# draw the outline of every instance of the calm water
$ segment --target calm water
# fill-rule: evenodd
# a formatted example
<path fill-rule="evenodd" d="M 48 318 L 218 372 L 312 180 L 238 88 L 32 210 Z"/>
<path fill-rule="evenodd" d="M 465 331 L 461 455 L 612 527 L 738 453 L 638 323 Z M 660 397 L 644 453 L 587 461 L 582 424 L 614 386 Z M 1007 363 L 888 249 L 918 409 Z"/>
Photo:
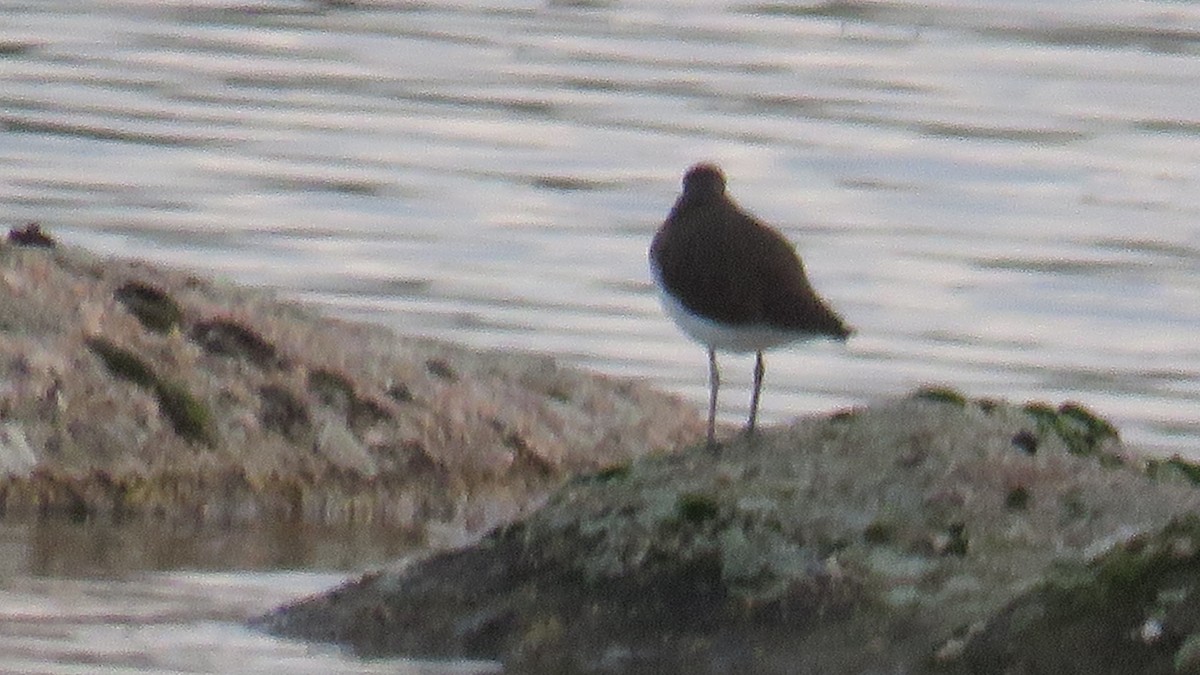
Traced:
<path fill-rule="evenodd" d="M 263 526 L 236 530 L 144 524 L 60 523 L 0 523 L 0 673 L 289 673 L 398 673 L 402 675 L 497 672 L 496 664 L 472 663 L 434 664 L 401 659 L 362 662 L 333 648 L 274 639 L 241 627 L 243 620 L 303 595 L 320 592 L 343 582 L 350 570 L 387 561 L 414 552 L 396 533 Z"/>
<path fill-rule="evenodd" d="M 923 384 L 951 385 L 973 395 L 1081 401 L 1116 420 L 1128 442 L 1155 452 L 1200 455 L 1200 5 L 1183 1 L 1058 0 L 855 3 L 555 0 L 543 2 L 217 2 L 0 0 L 0 217 L 8 225 L 37 219 L 66 242 L 271 287 L 336 313 L 476 346 L 549 352 L 593 370 L 643 377 L 702 402 L 706 394 L 705 357 L 663 318 L 649 284 L 644 252 L 688 165 L 702 159 L 720 161 L 740 202 L 797 241 L 815 284 L 859 331 L 847 346 L 810 344 L 769 356 L 763 413 L 772 422 L 901 393 Z M 179 584 L 209 584 L 218 599 L 250 583 L 273 602 L 289 583 L 263 571 L 234 575 L 153 571 L 95 593 L 172 596 Z M 0 602 L 0 626 L 26 625 L 12 603 L 55 606 L 56 572 L 13 573 L 17 592 Z M 736 422 L 747 409 L 750 360 L 725 358 L 723 415 Z M 182 639 L 169 630 L 144 637 L 144 657 Z M 218 626 L 247 607 L 198 612 L 197 625 Z M 239 636 L 247 653 L 289 657 Z M 303 593 L 308 575 L 284 574 Z M 221 671 L 226 666 L 194 661 L 188 667 Z"/>

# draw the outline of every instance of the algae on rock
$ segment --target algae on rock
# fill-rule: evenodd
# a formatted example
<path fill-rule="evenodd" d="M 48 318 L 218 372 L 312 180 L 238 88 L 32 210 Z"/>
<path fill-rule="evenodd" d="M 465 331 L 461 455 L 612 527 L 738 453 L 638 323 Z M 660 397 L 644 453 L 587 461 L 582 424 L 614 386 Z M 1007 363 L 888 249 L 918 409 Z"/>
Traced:
<path fill-rule="evenodd" d="M 1094 451 L 1080 454 L 1075 440 L 1020 407 L 999 402 L 920 395 L 732 440 L 716 456 L 700 445 L 679 455 L 647 457 L 566 484 L 532 515 L 492 533 L 476 546 L 434 556 L 398 572 L 381 573 L 274 612 L 258 624 L 283 635 L 339 642 L 367 655 L 397 654 L 498 659 L 515 672 L 969 672 L 970 637 L 1063 561 L 1083 561 L 1132 532 L 1146 532 L 1200 506 L 1200 491 L 1152 480 L 1132 462 L 1115 465 L 1101 458 L 1123 452 L 1115 435 L 1091 433 Z M 1035 440 L 1038 452 L 1030 453 L 1017 438 Z M 1071 495 L 1073 511 L 1065 512 L 1061 495 Z"/>
<path fill-rule="evenodd" d="M 1200 672 L 1200 547 L 1200 516 L 1190 512 L 1172 520 L 1160 528 L 1120 541 L 1092 560 L 1066 562 L 1049 569 L 1044 578 L 1029 592 L 1022 594 L 983 626 L 966 643 L 961 662 L 969 672 L 1056 673 L 1136 673 L 1150 675 Z"/>
<path fill-rule="evenodd" d="M 0 242 L 0 406 L 5 427 L 0 463 L 12 470 L 0 477 L 0 513 L 154 516 L 212 520 L 293 519 L 323 522 L 369 521 L 419 529 L 442 520 L 457 530 L 477 532 L 514 517 L 573 474 L 625 463 L 643 452 L 671 449 L 704 433 L 697 411 L 679 399 L 631 382 L 575 371 L 544 357 L 480 352 L 425 340 L 405 339 L 381 327 L 326 318 L 265 293 L 138 262 L 97 258 L 65 246 L 39 247 Z"/>

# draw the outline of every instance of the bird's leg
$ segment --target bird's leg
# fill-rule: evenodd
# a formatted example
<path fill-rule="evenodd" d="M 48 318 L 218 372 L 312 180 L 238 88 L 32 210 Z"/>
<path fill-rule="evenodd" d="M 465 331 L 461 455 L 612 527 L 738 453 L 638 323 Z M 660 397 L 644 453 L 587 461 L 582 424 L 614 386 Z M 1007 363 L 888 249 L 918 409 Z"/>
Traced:
<path fill-rule="evenodd" d="M 715 436 L 715 418 L 720 380 L 715 351 L 713 348 L 708 349 L 710 377 L 709 376 L 710 393 L 708 417 L 707 436 L 708 447 L 711 449 L 716 449 Z"/>
<path fill-rule="evenodd" d="M 763 354 L 761 350 L 756 353 L 756 360 L 754 372 L 753 389 L 749 416 L 746 427 L 747 436 L 755 433 L 762 381 L 765 369 Z"/>

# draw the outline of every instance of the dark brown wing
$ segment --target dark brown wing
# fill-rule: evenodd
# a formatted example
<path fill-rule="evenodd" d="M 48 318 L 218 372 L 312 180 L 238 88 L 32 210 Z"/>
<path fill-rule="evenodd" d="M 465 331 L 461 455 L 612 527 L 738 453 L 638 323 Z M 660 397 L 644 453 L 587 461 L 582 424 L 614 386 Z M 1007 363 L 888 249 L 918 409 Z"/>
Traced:
<path fill-rule="evenodd" d="M 678 202 L 652 243 L 651 257 L 665 286 L 690 310 L 713 320 L 733 325 L 768 325 L 788 330 L 844 337 L 850 333 L 842 321 L 815 292 L 807 280 L 802 263 L 790 243 L 781 235 L 742 211 L 726 197 L 701 203 Z"/>
<path fill-rule="evenodd" d="M 756 226 L 755 233 L 750 238 L 756 239 L 755 248 L 760 250 L 757 256 L 759 263 L 748 272 L 754 278 L 751 284 L 758 290 L 760 320 L 764 323 L 787 330 L 821 334 L 839 338 L 846 338 L 851 332 L 843 321 L 816 292 L 807 278 L 803 264 L 793 246 L 781 234 L 751 218 Z"/>

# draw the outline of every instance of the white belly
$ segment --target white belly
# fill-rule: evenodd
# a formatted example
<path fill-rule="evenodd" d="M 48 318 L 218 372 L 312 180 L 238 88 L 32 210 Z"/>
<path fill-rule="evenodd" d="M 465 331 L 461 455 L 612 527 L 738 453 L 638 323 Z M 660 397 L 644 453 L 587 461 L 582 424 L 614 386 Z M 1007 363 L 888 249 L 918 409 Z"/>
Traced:
<path fill-rule="evenodd" d="M 676 298 L 665 291 L 660 283 L 656 283 L 656 288 L 665 311 L 680 329 L 693 340 L 709 348 L 719 351 L 741 353 L 763 351 L 799 340 L 818 337 L 810 333 L 788 331 L 764 325 L 732 326 L 701 317 L 687 310 Z"/>

